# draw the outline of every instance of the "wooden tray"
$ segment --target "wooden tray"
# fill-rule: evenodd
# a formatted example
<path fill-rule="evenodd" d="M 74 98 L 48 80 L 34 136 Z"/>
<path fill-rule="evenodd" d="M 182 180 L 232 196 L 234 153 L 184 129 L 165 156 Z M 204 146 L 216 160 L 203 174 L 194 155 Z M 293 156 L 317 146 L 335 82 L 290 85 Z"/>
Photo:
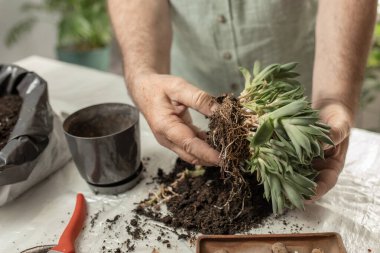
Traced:
<path fill-rule="evenodd" d="M 278 234 L 244 235 L 203 235 L 198 237 L 197 242 L 197 253 L 213 253 L 218 250 L 223 249 L 230 253 L 271 253 L 271 247 L 273 243 L 280 242 L 284 243 L 288 250 L 288 251 L 292 253 L 296 251 L 299 253 L 311 253 L 312 249 L 317 248 L 323 249 L 325 253 L 347 253 L 342 241 L 341 236 L 337 233 L 305 233 L 301 234 Z"/>

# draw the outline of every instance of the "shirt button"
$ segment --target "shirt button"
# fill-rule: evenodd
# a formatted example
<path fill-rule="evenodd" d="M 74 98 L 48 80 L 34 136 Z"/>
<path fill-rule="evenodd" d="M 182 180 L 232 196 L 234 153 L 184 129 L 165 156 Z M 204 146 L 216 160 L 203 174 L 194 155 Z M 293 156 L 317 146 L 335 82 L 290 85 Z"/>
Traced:
<path fill-rule="evenodd" d="M 232 57 L 231 53 L 227 52 L 226 51 L 223 55 L 223 58 L 226 60 L 230 60 Z"/>
<path fill-rule="evenodd" d="M 232 91 L 237 91 L 239 87 L 240 86 L 236 83 L 232 83 L 231 85 L 230 83 L 230 87 Z"/>
<path fill-rule="evenodd" d="M 223 15 L 219 15 L 217 19 L 219 23 L 223 23 L 222 24 L 226 23 L 227 20 L 225 16 Z"/>

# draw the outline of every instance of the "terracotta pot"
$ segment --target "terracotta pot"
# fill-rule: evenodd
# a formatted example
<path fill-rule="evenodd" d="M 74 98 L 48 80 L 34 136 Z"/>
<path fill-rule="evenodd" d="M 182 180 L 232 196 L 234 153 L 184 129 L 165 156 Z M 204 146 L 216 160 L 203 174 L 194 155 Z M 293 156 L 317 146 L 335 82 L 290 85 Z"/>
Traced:
<path fill-rule="evenodd" d="M 289 252 L 307 253 L 311 253 L 314 248 L 321 248 L 327 253 L 347 253 L 342 241 L 341 236 L 337 233 L 307 233 L 303 234 L 273 234 L 251 235 L 205 235 L 198 237 L 197 244 L 197 253 L 214 253 L 218 252 L 231 253 L 249 253 L 253 252 L 258 253 L 271 253 L 271 246 L 277 242 L 282 242 L 287 248 Z"/>

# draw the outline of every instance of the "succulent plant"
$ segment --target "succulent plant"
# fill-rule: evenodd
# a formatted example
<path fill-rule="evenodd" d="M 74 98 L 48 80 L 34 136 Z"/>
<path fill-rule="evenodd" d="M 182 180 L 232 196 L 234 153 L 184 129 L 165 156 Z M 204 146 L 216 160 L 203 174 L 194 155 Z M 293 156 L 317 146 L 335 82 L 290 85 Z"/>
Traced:
<path fill-rule="evenodd" d="M 247 69 L 241 68 L 241 71 L 245 78 L 245 88 L 238 99 L 245 118 L 244 127 L 249 129 L 247 136 L 249 143 L 250 156 L 246 163 L 245 170 L 252 173 L 256 173 L 258 182 L 262 183 L 265 190 L 264 196 L 268 201 L 272 200 L 273 213 L 281 213 L 287 208 L 304 208 L 303 202 L 314 195 L 316 186 L 315 179 L 317 173 L 312 166 L 312 160 L 317 157 L 324 158 L 324 152 L 322 147 L 323 143 L 334 145 L 328 134 L 330 129 L 328 125 L 319 122 L 318 111 L 311 108 L 311 104 L 307 101 L 301 84 L 295 79 L 298 75 L 294 70 L 296 63 L 274 64 L 268 66 L 261 71 L 258 64 L 254 65 L 253 76 Z"/>

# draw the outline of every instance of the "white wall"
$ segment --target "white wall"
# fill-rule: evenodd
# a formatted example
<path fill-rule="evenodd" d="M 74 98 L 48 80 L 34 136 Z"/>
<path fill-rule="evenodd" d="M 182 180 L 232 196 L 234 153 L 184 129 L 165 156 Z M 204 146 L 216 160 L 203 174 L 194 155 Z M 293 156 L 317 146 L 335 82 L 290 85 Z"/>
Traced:
<path fill-rule="evenodd" d="M 4 43 L 5 36 L 10 27 L 23 17 L 27 16 L 19 10 L 20 4 L 27 2 L 39 2 L 39 0 L 0 0 L 0 63 L 10 63 L 31 55 L 38 55 L 46 57 L 55 58 L 55 54 L 54 50 L 56 41 L 56 26 L 57 16 L 53 15 L 41 14 L 37 15 L 41 21 L 37 23 L 30 33 L 26 34 L 18 43 L 13 45 L 11 48 L 7 48 Z"/>

